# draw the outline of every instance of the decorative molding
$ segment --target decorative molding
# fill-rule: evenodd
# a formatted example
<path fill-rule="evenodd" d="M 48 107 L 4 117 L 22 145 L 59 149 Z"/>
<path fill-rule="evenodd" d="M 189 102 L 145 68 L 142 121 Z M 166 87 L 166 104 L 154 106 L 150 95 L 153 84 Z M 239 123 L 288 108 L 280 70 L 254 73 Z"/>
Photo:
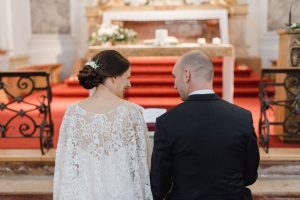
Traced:
<path fill-rule="evenodd" d="M 294 67 L 300 67 L 300 33 L 297 35 L 292 35 L 291 37 L 291 41 L 289 47 L 289 66 Z"/>

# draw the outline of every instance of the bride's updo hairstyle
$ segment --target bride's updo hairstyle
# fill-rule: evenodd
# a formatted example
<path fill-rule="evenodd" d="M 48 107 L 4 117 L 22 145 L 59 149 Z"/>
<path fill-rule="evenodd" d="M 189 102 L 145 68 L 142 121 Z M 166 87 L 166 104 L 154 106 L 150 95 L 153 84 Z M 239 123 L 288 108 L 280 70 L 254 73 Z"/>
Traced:
<path fill-rule="evenodd" d="M 91 89 L 99 85 L 100 84 L 102 84 L 107 77 L 116 77 L 121 75 L 128 70 L 128 69 L 130 65 L 129 61 L 118 52 L 114 50 L 105 50 L 95 55 L 91 60 L 84 65 L 83 69 L 79 71 L 78 78 L 81 86 L 85 88 L 86 89 Z"/>

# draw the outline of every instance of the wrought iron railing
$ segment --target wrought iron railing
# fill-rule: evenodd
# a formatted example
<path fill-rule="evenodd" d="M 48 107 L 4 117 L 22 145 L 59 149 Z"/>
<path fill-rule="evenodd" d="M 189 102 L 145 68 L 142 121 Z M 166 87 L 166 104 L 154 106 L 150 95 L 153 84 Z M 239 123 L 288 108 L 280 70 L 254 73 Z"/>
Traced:
<path fill-rule="evenodd" d="M 259 132 L 259 139 L 260 143 L 266 152 L 268 153 L 270 144 L 270 126 L 280 126 L 281 133 L 274 133 L 282 139 L 288 141 L 300 141 L 300 68 L 268 68 L 262 70 L 259 95 L 261 107 L 260 107 Z M 276 109 L 281 111 L 276 113 Z"/>
<path fill-rule="evenodd" d="M 45 72 L 0 72 L 0 138 L 39 138 L 41 152 L 44 154 L 53 146 L 53 141 L 52 141 L 54 130 L 53 124 L 51 116 L 51 111 L 50 107 L 52 99 L 52 95 L 49 80 L 49 74 Z"/>

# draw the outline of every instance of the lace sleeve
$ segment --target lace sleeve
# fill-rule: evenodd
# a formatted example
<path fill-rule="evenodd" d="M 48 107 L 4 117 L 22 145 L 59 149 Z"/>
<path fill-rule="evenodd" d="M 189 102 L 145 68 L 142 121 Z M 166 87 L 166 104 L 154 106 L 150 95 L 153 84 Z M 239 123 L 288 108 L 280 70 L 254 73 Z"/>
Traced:
<path fill-rule="evenodd" d="M 144 188 L 140 188 L 140 190 L 144 192 L 144 197 L 140 198 L 141 199 L 149 200 L 152 199 L 152 195 L 150 185 L 148 158 L 147 160 L 148 153 L 147 155 L 148 149 L 148 142 L 147 127 L 144 121 L 143 115 L 142 112 L 142 108 L 138 107 L 138 108 L 135 113 L 134 111 L 131 116 L 133 124 L 133 130 L 135 131 L 136 137 L 136 147 L 137 145 L 136 153 L 137 159 L 136 157 L 138 167 L 138 171 L 135 177 L 139 177 L 140 180 L 135 180 L 136 184 Z"/>
<path fill-rule="evenodd" d="M 145 136 L 144 137 L 145 145 L 146 146 L 145 151 L 145 155 L 147 158 L 148 172 L 150 172 L 151 158 L 151 154 L 152 150 L 151 149 L 152 147 L 149 140 L 148 129 L 143 117 L 143 111 L 141 110 L 139 110 L 139 117 L 140 121 L 139 122 L 140 126 L 144 127 L 143 128 L 141 135 Z"/>
<path fill-rule="evenodd" d="M 68 107 L 64 115 L 62 123 L 60 129 L 59 133 L 59 137 L 56 151 L 55 162 L 54 182 L 53 183 L 53 199 L 55 200 L 59 198 L 60 194 L 64 192 L 65 191 L 61 191 L 61 185 L 62 181 L 61 179 L 63 176 L 64 163 L 67 150 L 67 136 L 69 131 L 72 131 L 72 118 L 71 111 L 70 107 Z"/>

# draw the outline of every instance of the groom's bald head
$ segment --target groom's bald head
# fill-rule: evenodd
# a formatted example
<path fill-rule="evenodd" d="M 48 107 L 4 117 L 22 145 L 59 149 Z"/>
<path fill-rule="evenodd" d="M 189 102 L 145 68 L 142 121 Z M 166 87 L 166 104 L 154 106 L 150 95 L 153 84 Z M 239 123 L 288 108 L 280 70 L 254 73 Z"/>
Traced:
<path fill-rule="evenodd" d="M 195 50 L 186 53 L 176 62 L 175 67 L 178 67 L 181 72 L 183 72 L 184 68 L 186 68 L 190 70 L 192 76 L 200 81 L 212 81 L 214 74 L 213 64 L 212 63 L 209 57 L 203 52 Z"/>

